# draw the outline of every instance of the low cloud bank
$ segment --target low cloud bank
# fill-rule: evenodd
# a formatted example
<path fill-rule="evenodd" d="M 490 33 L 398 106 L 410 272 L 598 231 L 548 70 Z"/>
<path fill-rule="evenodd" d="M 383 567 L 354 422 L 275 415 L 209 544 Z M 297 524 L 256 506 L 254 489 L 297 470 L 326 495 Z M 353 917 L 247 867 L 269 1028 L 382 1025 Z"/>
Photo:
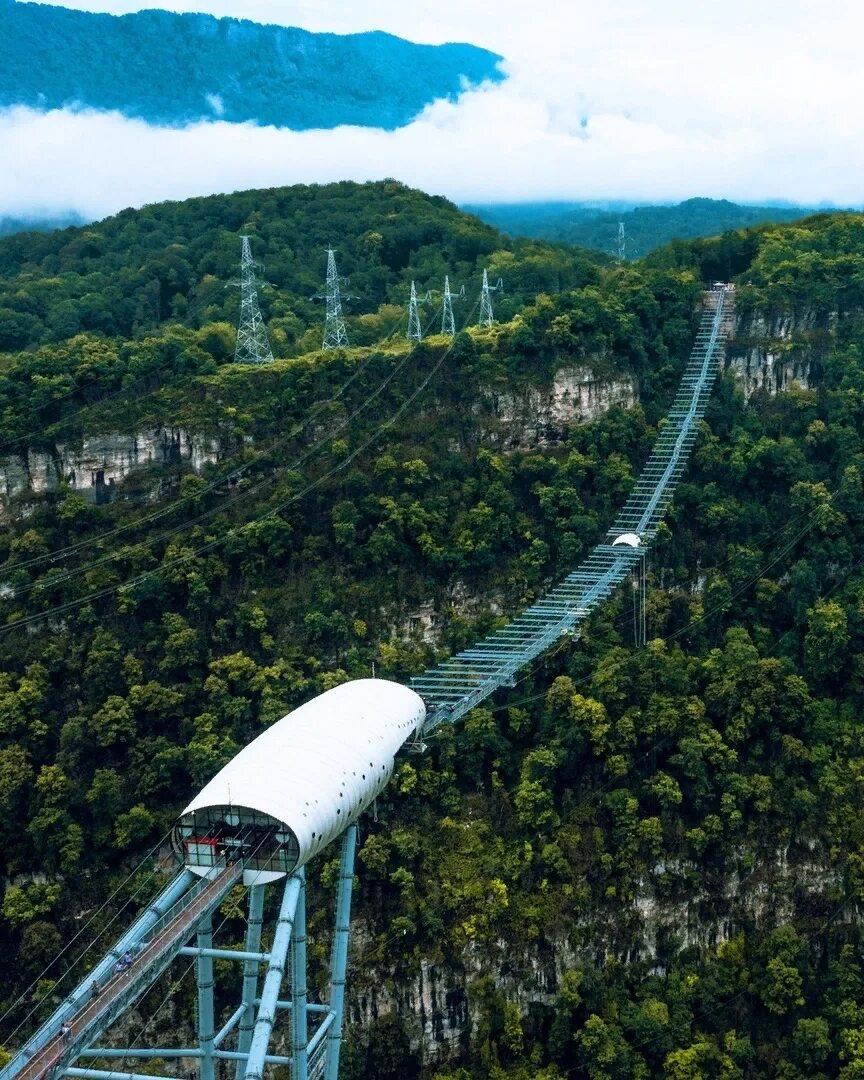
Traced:
<path fill-rule="evenodd" d="M 214 120 L 179 130 L 152 127 L 123 117 L 71 108 L 44 113 L 18 107 L 0 112 L 0 214 L 51 213 L 72 209 L 92 217 L 162 199 L 272 185 L 391 176 L 458 201 L 485 202 L 553 198 L 673 201 L 698 194 L 746 201 L 787 200 L 808 204 L 860 205 L 864 200 L 864 111 L 858 108 L 860 76 L 857 42 L 864 27 L 864 13 L 856 2 L 841 2 L 817 13 L 806 0 L 764 0 L 757 6 L 737 0 L 694 10 L 691 0 L 658 0 L 648 12 L 641 0 L 611 0 L 601 11 L 574 12 L 572 6 L 550 0 L 532 9 L 532 18 L 503 0 L 493 21 L 453 0 L 436 9 L 446 25 L 449 4 L 459 33 L 442 32 L 441 23 L 405 25 L 405 5 L 383 0 L 370 10 L 329 0 L 303 1 L 291 15 L 311 29 L 357 30 L 373 24 L 416 40 L 468 39 L 508 55 L 507 82 L 466 92 L 457 103 L 434 102 L 411 124 L 394 132 L 358 128 L 297 132 Z M 270 0 L 256 0 L 248 15 L 280 22 Z M 226 15 L 229 0 L 212 0 L 208 9 Z M 115 10 L 120 0 L 103 0 L 102 9 Z"/>

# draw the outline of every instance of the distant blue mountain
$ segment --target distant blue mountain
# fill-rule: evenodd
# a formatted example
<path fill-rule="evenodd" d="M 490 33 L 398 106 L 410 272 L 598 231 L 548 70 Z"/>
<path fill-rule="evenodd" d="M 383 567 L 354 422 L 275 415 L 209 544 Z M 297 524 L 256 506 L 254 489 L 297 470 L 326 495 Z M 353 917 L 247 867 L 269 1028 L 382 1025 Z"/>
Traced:
<path fill-rule="evenodd" d="M 639 257 L 675 239 L 691 239 L 764 224 L 789 222 L 812 215 L 817 210 L 788 203 L 758 206 L 737 204 L 727 200 L 696 197 L 674 205 L 639 205 L 632 202 L 531 202 L 511 204 L 463 205 L 462 209 L 474 214 L 497 229 L 511 235 L 562 242 L 615 255 L 617 250 L 619 225 L 623 222 L 625 227 L 625 251 L 627 259 Z"/>
<path fill-rule="evenodd" d="M 32 215 L 18 216 L 0 216 L 0 237 L 26 231 L 46 232 L 71 226 L 82 226 L 87 220 L 77 213 L 71 211 L 65 214 L 59 214 L 48 216 L 36 216 Z"/>
<path fill-rule="evenodd" d="M 431 101 L 442 98 L 454 99 L 465 86 L 502 78 L 498 55 L 468 44 L 418 45 L 381 32 L 340 36 L 235 19 L 152 10 L 121 16 L 83 12 L 55 6 L 0 0 L 0 106 L 24 105 L 43 110 L 71 105 L 118 112 L 156 124 L 180 126 L 206 119 L 256 123 L 300 130 L 349 124 L 393 129 L 408 123 Z"/>

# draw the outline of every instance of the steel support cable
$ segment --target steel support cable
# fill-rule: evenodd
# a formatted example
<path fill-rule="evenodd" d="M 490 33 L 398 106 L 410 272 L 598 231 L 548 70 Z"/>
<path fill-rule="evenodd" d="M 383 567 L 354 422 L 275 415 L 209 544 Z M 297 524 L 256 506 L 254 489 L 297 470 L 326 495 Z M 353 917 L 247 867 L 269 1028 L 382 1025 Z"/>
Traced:
<path fill-rule="evenodd" d="M 128 900 L 111 918 L 104 928 L 85 948 L 75 959 L 59 979 L 40 998 L 35 999 L 29 1011 L 5 1040 L 3 1046 L 4 1050 L 9 1042 L 32 1017 L 39 1008 L 56 989 L 71 973 L 80 961 L 85 958 L 99 939 L 109 930 L 125 911 L 131 901 L 136 899 L 144 887 L 155 875 L 155 871 L 150 871 L 137 887 Z M 57 960 L 63 954 L 58 954 Z"/>
<path fill-rule="evenodd" d="M 142 573 L 126 581 L 114 584 L 63 604 L 6 623 L 0 627 L 0 635 L 22 626 L 31 624 L 53 615 L 58 615 L 122 590 L 127 590 L 164 572 L 185 564 L 200 555 L 220 547 L 229 540 L 244 533 L 249 528 L 273 517 L 321 486 L 344 469 L 369 447 L 401 417 L 426 388 L 441 368 L 455 346 L 455 338 L 422 381 L 391 416 L 349 454 L 292 496 L 263 513 L 238 526 L 231 528 L 224 534 L 151 570 Z M 478 305 L 476 302 L 467 319 L 471 319 Z"/>
<path fill-rule="evenodd" d="M 103 987 L 103 991 L 107 990 L 113 985 L 117 985 L 118 981 L 125 983 L 129 975 L 113 975 Z M 207 912 L 212 912 L 219 903 L 222 903 L 227 893 L 220 893 L 220 898 L 215 901 L 211 907 L 206 909 L 205 912 L 199 914 L 198 919 L 203 919 Z M 56 1059 L 46 1067 L 49 1071 L 54 1068 L 57 1063 L 66 1051 L 64 1046 L 60 1046 L 60 1053 Z M 80 1016 L 80 1009 L 86 1009 L 89 1003 L 85 1003 L 79 1007 L 79 1013 L 73 1013 L 68 1016 L 68 1020 L 72 1022 L 73 1028 L 76 1022 L 76 1016 Z M 136 975 L 146 976 L 148 970 L 145 966 L 145 969 L 132 972 L 133 977 L 131 986 L 137 981 Z M 90 1037 L 96 1037 L 114 1022 L 113 1019 L 108 1018 L 105 1022 L 99 1029 L 95 1036 Z M 186 913 L 186 909 L 182 906 L 171 921 L 175 922 L 179 919 L 183 918 Z M 266 837 L 263 837 L 251 854 L 253 858 L 261 846 L 266 841 Z M 229 911 L 225 916 L 220 924 L 219 929 L 223 926 L 226 920 L 233 916 Z M 141 994 L 146 993 L 150 986 L 144 986 L 140 992 Z M 50 1043 L 45 1043 L 40 1049 L 40 1052 L 43 1052 Z M 57 1043 L 57 1036 L 54 1036 L 54 1042 Z M 97 1013 L 97 1024 L 99 1019 L 106 1019 L 100 1018 Z M 177 904 L 183 904 L 181 899 Z M 159 977 L 157 973 L 153 980 Z M 191 935 L 194 924 L 189 934 Z M 163 928 L 163 932 L 167 928 Z M 169 926 L 172 924 L 169 921 Z M 185 935 L 183 940 L 186 940 Z M 194 959 L 192 963 L 194 966 Z"/>
<path fill-rule="evenodd" d="M 172 830 L 169 830 L 145 855 L 109 897 L 92 913 L 87 921 L 43 970 L 6 1010 L 0 1017 L 0 1025 L 4 1022 L 10 1014 L 38 984 L 81 936 L 126 885 L 156 853 L 170 837 Z M 47 996 L 54 993 L 58 985 L 62 982 L 93 946 L 107 931 L 113 923 L 134 900 L 148 881 L 155 876 L 155 870 L 151 870 L 125 901 L 107 924 L 75 959 L 67 970 L 45 995 L 37 1001 L 31 1010 L 1 1045 L 3 1049 Z"/>
<path fill-rule="evenodd" d="M 85 405 L 64 417 L 39 429 L 21 435 L 1 443 L 3 456 L 6 454 L 6 448 L 14 446 L 18 443 L 48 435 L 50 429 L 62 423 L 72 420 L 86 412 L 121 395 L 135 393 L 136 389 L 149 381 L 146 377 L 142 377 L 130 386 L 120 387 L 109 392 L 95 401 Z M 97 384 L 91 383 L 76 386 L 65 394 L 52 400 L 44 408 L 48 408 L 68 398 Z M 163 383 L 144 394 L 144 398 L 150 397 L 173 384 Z M 31 391 L 36 388 L 31 377 Z"/>
<path fill-rule="evenodd" d="M 798 541 L 812 529 L 816 522 L 811 521 L 780 549 L 778 553 L 751 578 L 735 588 L 730 594 L 730 601 L 736 598 L 759 581 L 796 545 Z M 725 602 L 703 613 L 684 626 L 664 636 L 653 639 L 666 643 L 672 642 L 715 615 L 726 610 Z M 545 698 L 548 690 L 540 694 L 492 709 L 493 713 L 531 703 Z M 632 658 L 628 656 L 617 663 L 608 666 L 603 670 L 613 673 L 630 662 Z M 573 682 L 577 686 L 589 684 L 595 678 L 593 674 Z M 844 573 L 844 578 L 849 576 L 856 567 L 864 563 L 864 555 Z M 569 643 L 563 638 L 559 646 L 548 653 L 547 657 L 553 656 Z M 821 505 L 808 513 L 808 517 L 814 518 L 825 508 Z M 829 595 L 839 586 L 838 582 L 824 595 Z M 620 622 L 629 617 L 623 614 L 615 621 Z M 779 640 L 783 640 L 792 630 L 784 632 Z M 531 675 L 530 671 L 519 682 Z"/>
<path fill-rule="evenodd" d="M 250 469 L 257 461 L 271 453 L 279 446 L 289 442 L 302 432 L 324 409 L 338 401 L 352 384 L 378 355 L 371 346 L 368 355 L 356 366 L 354 371 L 329 399 L 315 403 L 311 412 L 286 435 L 281 436 L 264 450 L 256 451 L 256 456 L 208 483 L 193 493 L 174 500 L 168 505 L 135 520 L 121 525 L 92 537 L 14 564 L 0 567 L 0 572 L 18 570 L 65 558 L 79 550 L 169 515 L 185 503 L 198 499 L 224 484 L 229 483 Z M 392 333 L 378 345 L 389 340 Z"/>
<path fill-rule="evenodd" d="M 272 483 L 277 479 L 277 474 L 273 473 L 195 517 L 180 523 L 152 537 L 64 572 L 46 582 L 39 579 L 7 594 L 3 599 L 14 600 L 39 590 L 53 588 L 101 566 L 116 561 L 185 531 L 221 513 L 260 491 L 265 485 Z M 392 368 L 382 383 L 351 413 L 341 421 L 339 426 L 320 441 L 315 443 L 290 464 L 278 466 L 281 471 L 290 472 L 299 467 L 348 428 L 358 415 L 370 406 L 405 367 L 412 354 L 410 349 L 396 366 Z M 155 513 L 152 517 L 159 517 L 171 512 L 179 503 L 172 503 L 170 507 Z M 83 543 L 79 546 L 88 546 L 102 538 L 97 537 Z M 137 526 L 143 522 L 132 522 L 120 529 Z M 202 491 L 186 498 L 197 498 Z M 10 568 L 10 572 L 19 568 L 15 566 Z"/>

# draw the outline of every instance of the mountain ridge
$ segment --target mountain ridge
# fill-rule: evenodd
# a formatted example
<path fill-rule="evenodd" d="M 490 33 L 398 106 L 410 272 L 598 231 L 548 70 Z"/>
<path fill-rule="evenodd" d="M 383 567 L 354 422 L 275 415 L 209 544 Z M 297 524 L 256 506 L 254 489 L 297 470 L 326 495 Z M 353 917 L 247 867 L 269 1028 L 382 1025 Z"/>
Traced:
<path fill-rule="evenodd" d="M 610 255 L 616 255 L 619 222 L 625 222 L 626 258 L 638 258 L 674 240 L 689 240 L 717 234 L 730 229 L 787 223 L 826 211 L 826 207 L 810 207 L 770 203 L 761 205 L 736 203 L 729 200 L 694 197 L 678 203 L 639 203 L 620 201 L 599 205 L 595 202 L 566 201 L 484 204 L 463 204 L 464 209 L 507 234 L 567 243 L 600 251 Z"/>
<path fill-rule="evenodd" d="M 128 117 L 175 128 L 211 119 L 305 130 L 353 124 L 393 130 L 409 122 L 435 99 L 455 99 L 468 86 L 504 78 L 498 67 L 501 56 L 470 44 L 419 45 L 380 31 L 346 35 L 319 33 L 242 19 L 151 9 L 125 15 L 83 12 L 52 5 L 4 1 L 0 6 L 0 107 L 23 105 L 42 110 L 72 106 L 119 112 Z"/>

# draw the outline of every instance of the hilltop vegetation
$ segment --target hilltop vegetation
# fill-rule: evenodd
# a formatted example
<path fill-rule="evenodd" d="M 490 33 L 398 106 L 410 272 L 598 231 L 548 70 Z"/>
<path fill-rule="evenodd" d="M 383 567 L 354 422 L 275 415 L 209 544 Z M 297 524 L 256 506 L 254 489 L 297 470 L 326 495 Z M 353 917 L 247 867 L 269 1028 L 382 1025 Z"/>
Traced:
<path fill-rule="evenodd" d="M 741 205 L 725 200 L 691 198 L 677 205 L 642 206 L 624 205 L 607 209 L 582 202 L 472 205 L 465 208 L 507 234 L 570 244 L 596 250 L 616 257 L 619 222 L 625 224 L 626 258 L 635 260 L 676 239 L 686 240 L 764 224 L 793 222 L 814 212 L 802 207 Z"/>
<path fill-rule="evenodd" d="M 225 287 L 239 276 L 240 231 L 249 231 L 254 257 L 264 264 L 264 278 L 273 288 L 262 288 L 260 298 L 278 357 L 313 349 L 320 339 L 324 316 L 321 301 L 328 245 L 336 246 L 339 271 L 349 279 L 348 324 L 354 341 L 377 340 L 383 325 L 374 319 L 382 305 L 406 304 L 412 278 L 422 296 L 431 289 L 439 294 L 424 313 L 431 320 L 447 273 L 456 292 L 465 285 L 469 310 L 479 294 L 481 268 L 488 265 L 492 279 L 506 274 L 505 291 L 495 304 L 506 320 L 537 294 L 581 284 L 600 260 L 597 256 L 535 242 L 511 242 L 440 197 L 422 196 L 394 180 L 364 185 L 349 183 L 282 188 L 158 204 L 139 211 L 127 210 L 93 225 L 44 234 L 23 234 L 0 239 L 0 349 L 8 351 L 66 339 L 81 331 L 131 340 L 171 322 L 196 327 L 237 317 L 237 296 Z"/>
<path fill-rule="evenodd" d="M 497 55 L 469 44 L 418 45 L 381 32 L 347 35 L 313 33 L 293 27 L 260 24 L 246 20 L 148 10 L 120 16 L 72 10 L 52 5 L 0 0 L 0 106 L 25 105 L 41 110 L 70 107 L 111 110 L 156 124 L 175 126 L 207 120 L 256 123 L 299 130 L 352 124 L 392 129 L 407 123 L 435 99 L 458 97 L 464 86 L 501 78 Z"/>
<path fill-rule="evenodd" d="M 5 306 L 24 290 L 46 299 L 32 348 L 3 356 L 3 439 L 54 431 L 137 430 L 145 419 L 173 420 L 223 437 L 230 458 L 200 477 L 179 466 L 128 483 L 114 503 L 97 508 L 67 488 L 28 498 L 0 538 L 3 661 L 0 673 L 0 800 L 5 888 L 0 925 L 0 997 L 13 998 L 75 932 L 79 912 L 153 887 L 144 870 L 120 885 L 194 790 L 266 723 L 337 680 L 376 673 L 400 680 L 492 625 L 565 571 L 601 536 L 646 456 L 687 352 L 702 281 L 734 273 L 743 311 L 810 311 L 824 352 L 819 386 L 746 405 L 731 378 L 723 380 L 650 568 L 649 647 L 633 649 L 630 595 L 609 602 L 581 641 L 556 650 L 516 688 L 442 733 L 426 755 L 406 759 L 364 831 L 358 869 L 362 954 L 352 968 L 352 995 L 405 987 L 424 960 L 467 984 L 473 1035 L 425 1074 L 451 1080 L 477 1077 L 696 1080 L 854 1080 L 864 1070 L 860 904 L 864 898 L 861 770 L 864 496 L 861 485 L 864 304 L 864 220 L 844 214 L 673 247 L 642 265 L 618 267 L 549 245 L 513 245 L 445 203 L 397 187 L 342 185 L 165 205 L 51 238 L 28 265 L 10 239 L 0 244 Z M 224 280 L 236 259 L 236 232 L 259 204 L 256 234 L 283 292 L 298 301 L 297 350 L 321 314 L 302 306 L 313 264 L 335 223 L 378 234 L 375 259 L 344 241 L 352 289 L 391 303 L 412 276 L 434 282 L 446 265 L 507 267 L 508 322 L 445 339 L 283 359 L 262 370 L 232 365 L 224 293 L 199 293 L 204 272 Z M 561 443 L 504 453 L 492 442 L 496 393 L 547 387 L 552 371 L 575 362 L 639 376 L 641 404 L 568 429 Z M 420 1074 L 411 1017 L 382 1015 L 349 1033 L 345 1075 L 387 1080 Z M 49 341 L 50 279 L 65 301 L 81 296 L 91 273 L 110 317 L 131 328 Z M 179 307 L 136 325 L 130 314 L 171 236 L 191 270 Z M 85 382 L 102 392 L 133 388 L 82 413 L 80 397 L 51 396 Z M 516 996 L 550 955 L 558 973 L 544 994 Z M 313 871 L 313 900 L 334 872 L 329 854 Z M 431 643 L 412 616 L 431 607 L 437 618 Z M 142 401 L 142 372 L 160 389 Z M 244 475 L 213 484 L 242 463 Z M 692 911 L 705 935 L 687 931 Z"/>

